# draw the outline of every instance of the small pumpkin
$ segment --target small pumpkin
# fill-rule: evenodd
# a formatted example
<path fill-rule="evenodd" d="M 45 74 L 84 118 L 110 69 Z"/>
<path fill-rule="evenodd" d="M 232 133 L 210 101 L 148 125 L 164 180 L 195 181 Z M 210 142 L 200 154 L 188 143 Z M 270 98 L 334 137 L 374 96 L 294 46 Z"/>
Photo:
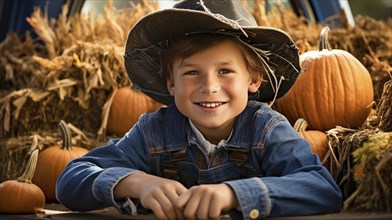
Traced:
<path fill-rule="evenodd" d="M 300 136 L 308 141 L 311 147 L 313 153 L 317 154 L 320 159 L 322 162 L 324 158 L 329 149 L 327 135 L 326 133 L 321 131 L 315 130 L 307 130 L 308 124 L 305 119 L 299 118 L 294 125 L 294 129 L 298 132 Z"/>
<path fill-rule="evenodd" d="M 297 119 L 304 118 L 309 124 L 309 128 L 314 130 L 325 131 L 340 126 L 354 129 L 360 126 L 364 123 L 371 111 L 374 98 L 373 93 L 373 84 L 368 70 L 353 55 L 346 51 L 337 49 L 330 50 L 327 37 L 330 28 L 324 27 L 321 33 L 319 51 L 307 51 L 300 56 L 300 62 L 305 72 L 301 73 L 292 87 L 284 96 L 276 100 L 274 108 L 287 117 L 290 123 L 294 124 Z"/>
<path fill-rule="evenodd" d="M 85 155 L 88 151 L 87 149 L 82 147 L 76 146 L 71 146 L 72 136 L 71 138 L 71 133 L 65 121 L 61 120 L 59 126 L 61 132 L 62 138 L 62 145 L 56 145 L 46 148 L 42 151 L 39 154 L 36 170 L 32 181 L 42 189 L 44 193 L 47 202 L 57 202 L 56 196 L 55 194 L 56 182 L 59 176 L 70 161 L 81 156 Z"/>
<path fill-rule="evenodd" d="M 122 136 L 132 128 L 132 127 L 138 120 L 141 115 L 146 112 L 152 112 L 164 105 L 152 99 L 146 95 L 142 92 L 135 89 L 131 87 L 122 87 L 117 90 L 114 95 L 110 109 L 107 125 L 107 132 L 110 134 L 114 134 L 118 136 Z"/>
<path fill-rule="evenodd" d="M 31 153 L 29 160 L 25 169 L 22 175 L 16 180 L 8 180 L 0 184 L 0 213 L 15 214 L 27 214 L 34 213 L 36 209 L 43 209 L 45 205 L 45 197 L 43 192 L 38 186 L 31 182 L 36 167 L 38 155 L 38 148 Z"/>

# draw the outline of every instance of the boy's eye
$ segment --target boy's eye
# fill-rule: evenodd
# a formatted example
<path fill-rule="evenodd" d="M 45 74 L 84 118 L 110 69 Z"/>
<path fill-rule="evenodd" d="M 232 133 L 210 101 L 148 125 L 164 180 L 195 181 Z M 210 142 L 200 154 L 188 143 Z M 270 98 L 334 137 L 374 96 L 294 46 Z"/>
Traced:
<path fill-rule="evenodd" d="M 227 69 L 221 69 L 219 72 L 219 74 L 226 74 L 231 73 L 234 71 Z"/>
<path fill-rule="evenodd" d="M 185 72 L 184 75 L 198 75 L 198 72 L 196 71 L 187 71 L 189 72 Z"/>

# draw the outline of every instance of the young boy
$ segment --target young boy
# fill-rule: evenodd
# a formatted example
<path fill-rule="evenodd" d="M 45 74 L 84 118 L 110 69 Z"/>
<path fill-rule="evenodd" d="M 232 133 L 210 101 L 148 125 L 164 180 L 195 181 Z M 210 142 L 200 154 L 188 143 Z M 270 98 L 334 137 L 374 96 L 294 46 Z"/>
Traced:
<path fill-rule="evenodd" d="M 136 214 L 149 209 L 158 219 L 219 219 L 222 213 L 228 213 L 234 219 L 259 219 L 266 216 L 305 215 L 340 211 L 342 193 L 316 155 L 311 153 L 310 145 L 297 134 L 285 118 L 261 102 L 273 100 L 283 95 L 293 84 L 300 70 L 298 51 L 290 37 L 282 31 L 265 27 L 258 27 L 254 19 L 239 1 L 210 1 L 184 0 L 170 9 L 152 13 L 141 19 L 129 33 L 125 56 L 125 65 L 132 83 L 151 97 L 167 105 L 153 113 L 144 114 L 139 121 L 123 138 L 112 140 L 105 146 L 94 149 L 84 156 L 71 162 L 57 181 L 57 199 L 69 209 L 83 211 L 112 206 L 116 207 L 123 213 Z"/>

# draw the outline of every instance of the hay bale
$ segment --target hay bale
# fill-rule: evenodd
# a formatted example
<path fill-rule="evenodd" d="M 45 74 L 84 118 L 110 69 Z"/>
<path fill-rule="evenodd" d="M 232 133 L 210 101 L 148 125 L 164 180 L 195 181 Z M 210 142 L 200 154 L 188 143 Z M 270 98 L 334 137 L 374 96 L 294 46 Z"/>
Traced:
<path fill-rule="evenodd" d="M 390 80 L 384 84 L 384 87 L 382 95 L 378 104 L 376 108 L 376 116 L 377 114 L 376 122 L 377 126 L 383 131 L 387 132 L 391 132 L 392 130 L 392 79 Z"/>
<path fill-rule="evenodd" d="M 353 157 L 355 162 L 354 175 L 357 188 L 344 202 L 344 211 L 362 211 L 385 212 L 392 212 L 392 133 L 379 132 L 369 137 L 362 147 L 353 152 Z"/>
<path fill-rule="evenodd" d="M 37 134 L 33 134 L 24 136 L 13 137 L 6 139 L 2 139 L 0 142 L 0 155 L 2 155 L 0 158 L 0 182 L 12 179 L 16 179 L 22 174 L 25 169 L 26 164 L 30 156 L 29 156 L 32 151 L 36 149 L 42 149 L 55 143 L 56 138 L 51 136 L 41 136 Z"/>

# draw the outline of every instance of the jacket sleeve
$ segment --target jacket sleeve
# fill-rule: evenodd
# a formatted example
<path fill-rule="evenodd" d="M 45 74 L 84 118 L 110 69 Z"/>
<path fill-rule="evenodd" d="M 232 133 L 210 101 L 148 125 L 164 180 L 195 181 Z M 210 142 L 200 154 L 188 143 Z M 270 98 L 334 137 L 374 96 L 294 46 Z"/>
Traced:
<path fill-rule="evenodd" d="M 283 118 L 280 120 L 273 120 L 266 126 L 271 128 L 264 135 L 260 149 L 262 152 L 262 167 L 265 175 L 261 177 L 225 182 L 232 187 L 238 198 L 244 219 L 253 219 L 268 216 L 288 216 L 317 214 L 337 212 L 341 210 L 342 196 L 340 190 L 330 175 L 328 171 L 321 163 L 317 155 L 312 154 L 309 143 L 304 139 L 300 137 L 288 122 Z"/>
<path fill-rule="evenodd" d="M 113 193 L 113 189 L 118 182 L 125 177 L 135 172 L 149 172 L 150 166 L 150 158 L 148 153 L 143 139 L 141 136 L 139 128 L 137 124 L 121 139 L 115 139 L 111 140 L 104 146 L 93 149 L 85 155 L 70 162 L 62 173 L 58 179 L 56 186 L 56 196 L 60 203 L 70 210 L 79 211 L 86 211 L 110 206 L 114 206 L 120 209 L 120 203 L 114 200 Z"/>

